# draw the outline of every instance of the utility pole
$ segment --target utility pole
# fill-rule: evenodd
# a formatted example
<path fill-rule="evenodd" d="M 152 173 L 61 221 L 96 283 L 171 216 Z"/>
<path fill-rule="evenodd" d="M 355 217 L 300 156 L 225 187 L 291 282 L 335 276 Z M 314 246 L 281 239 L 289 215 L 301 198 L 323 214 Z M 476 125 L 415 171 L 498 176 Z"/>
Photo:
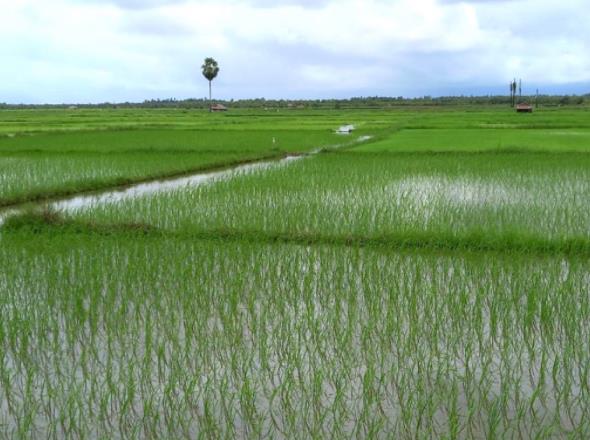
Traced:
<path fill-rule="evenodd" d="M 538 107 L 538 105 L 539 91 L 537 87 L 536 91 L 535 106 L 537 109 Z"/>
<path fill-rule="evenodd" d="M 522 101 L 522 81 L 523 80 L 519 79 L 519 100 Z"/>

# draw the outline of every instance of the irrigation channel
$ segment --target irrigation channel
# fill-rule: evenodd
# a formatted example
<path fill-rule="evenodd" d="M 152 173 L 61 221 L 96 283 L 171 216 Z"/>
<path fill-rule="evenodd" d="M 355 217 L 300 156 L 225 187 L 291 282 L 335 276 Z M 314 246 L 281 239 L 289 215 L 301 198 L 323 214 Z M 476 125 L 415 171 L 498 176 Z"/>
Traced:
<path fill-rule="evenodd" d="M 28 202 L 5 208 L 0 208 L 0 228 L 8 217 L 20 214 L 30 209 L 47 206 L 58 211 L 71 211 L 98 204 L 113 203 L 159 192 L 198 186 L 219 179 L 229 179 L 237 175 L 263 169 L 268 169 L 287 165 L 293 161 L 317 155 L 322 149 L 317 149 L 298 155 L 289 155 L 279 159 L 255 161 L 216 171 L 202 172 L 175 178 L 163 179 L 158 179 L 131 185 L 123 189 L 109 190 L 80 195 L 72 195 L 54 200 L 49 203 L 45 201 L 35 202 Z M 344 126 L 347 131 L 343 131 L 343 126 L 335 132 L 339 134 L 349 134 L 352 126 Z M 365 135 L 356 139 L 355 144 L 369 140 L 373 137 Z"/>

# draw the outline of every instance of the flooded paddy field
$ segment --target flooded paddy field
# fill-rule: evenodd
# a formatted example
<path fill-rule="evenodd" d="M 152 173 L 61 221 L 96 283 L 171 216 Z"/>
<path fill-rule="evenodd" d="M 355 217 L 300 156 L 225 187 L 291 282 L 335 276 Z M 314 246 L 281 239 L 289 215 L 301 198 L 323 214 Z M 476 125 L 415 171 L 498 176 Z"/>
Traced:
<path fill-rule="evenodd" d="M 576 434 L 588 434 L 590 329 L 584 324 L 590 317 L 590 263 L 587 259 L 469 254 L 435 254 L 335 246 L 295 246 L 167 238 L 125 234 L 53 233 L 50 228 L 31 236 L 25 231 L 2 236 L 0 288 L 6 293 L 1 300 L 3 350 L 0 365 L 2 387 L 0 424 L 5 432 L 50 433 L 58 437 L 83 433 L 88 436 L 189 437 L 196 436 L 298 438 L 384 434 L 413 438 L 423 435 L 475 438 Z"/>
<path fill-rule="evenodd" d="M 11 138 L 0 138 L 0 207 L 26 201 L 68 195 L 83 191 L 96 190 L 160 178 L 175 176 L 235 165 L 249 161 L 283 157 L 288 154 L 294 154 L 341 143 L 342 139 L 327 130 L 320 130 L 303 132 L 286 130 L 219 131 L 218 134 L 203 130 L 165 130 L 140 129 L 117 132 L 100 131 L 65 133 L 38 133 Z"/>
<path fill-rule="evenodd" d="M 587 110 L 548 110 L 522 116 L 500 109 L 480 111 L 399 110 L 208 114 L 195 112 L 145 111 L 63 113 L 0 113 L 0 200 L 36 200 L 41 193 L 52 201 L 12 207 L 0 229 L 0 438 L 535 438 L 590 437 L 590 239 L 590 149 Z M 116 179 L 151 181 L 112 191 Z M 75 195 L 85 185 L 102 193 Z M 336 134 L 342 126 L 355 126 L 350 135 Z M 170 180 L 158 180 L 172 172 L 187 175 Z"/>
<path fill-rule="evenodd" d="M 237 235 L 255 232 L 265 236 L 304 237 L 310 240 L 364 239 L 396 242 L 418 240 L 436 247 L 463 243 L 467 247 L 501 247 L 511 245 L 554 248 L 580 244 L 590 251 L 590 155 L 584 153 L 558 154 L 445 154 L 441 155 L 364 153 L 352 151 L 322 155 L 278 168 L 254 170 L 208 185 L 181 189 L 110 203 L 104 203 L 62 213 L 66 219 L 107 226 L 119 223 L 140 224 L 175 233 L 214 234 L 225 231 Z"/>

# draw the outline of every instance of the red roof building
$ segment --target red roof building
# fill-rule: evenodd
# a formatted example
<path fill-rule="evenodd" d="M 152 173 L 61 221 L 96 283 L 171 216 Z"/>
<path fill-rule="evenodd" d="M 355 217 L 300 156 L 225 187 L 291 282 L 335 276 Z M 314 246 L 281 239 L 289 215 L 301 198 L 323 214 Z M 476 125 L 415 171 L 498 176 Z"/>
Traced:
<path fill-rule="evenodd" d="M 532 113 L 533 111 L 533 106 L 525 102 L 524 103 L 520 103 L 516 105 L 516 111 L 520 113 Z"/>
<path fill-rule="evenodd" d="M 210 108 L 212 112 L 227 111 L 228 109 L 228 108 L 222 104 L 212 104 Z"/>

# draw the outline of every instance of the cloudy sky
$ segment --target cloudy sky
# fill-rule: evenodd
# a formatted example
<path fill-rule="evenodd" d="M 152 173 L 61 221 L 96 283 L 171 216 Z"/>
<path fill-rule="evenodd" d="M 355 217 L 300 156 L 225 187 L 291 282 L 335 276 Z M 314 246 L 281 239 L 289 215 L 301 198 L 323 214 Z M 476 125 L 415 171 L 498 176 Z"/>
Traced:
<path fill-rule="evenodd" d="M 214 83 L 214 96 L 221 98 L 319 98 L 363 96 L 408 96 L 507 93 L 510 78 L 523 78 L 523 93 L 533 93 L 537 87 L 544 93 L 590 93 L 590 8 L 587 0 L 131 0 L 0 0 L 0 102 L 54 103 L 69 102 L 140 101 L 145 99 L 205 97 L 208 85 L 199 70 L 204 57 L 216 57 L 222 70 Z"/>

